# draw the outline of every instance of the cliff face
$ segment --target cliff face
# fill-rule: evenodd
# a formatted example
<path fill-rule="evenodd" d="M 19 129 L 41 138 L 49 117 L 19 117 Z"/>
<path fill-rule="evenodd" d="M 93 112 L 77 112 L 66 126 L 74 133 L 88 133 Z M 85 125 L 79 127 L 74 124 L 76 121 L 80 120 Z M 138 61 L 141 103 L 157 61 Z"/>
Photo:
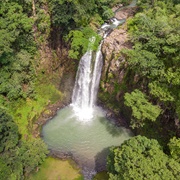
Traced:
<path fill-rule="evenodd" d="M 124 23 L 123 25 L 112 31 L 112 33 L 105 39 L 102 47 L 102 51 L 104 56 L 104 65 L 102 73 L 101 81 L 100 90 L 99 96 L 101 101 L 102 101 L 108 106 L 114 109 L 115 108 L 114 105 L 120 101 L 121 101 L 123 93 L 124 88 L 126 88 L 124 85 L 124 79 L 127 73 L 127 63 L 125 59 L 122 55 L 120 51 L 125 48 L 132 48 L 132 44 L 130 43 L 129 38 L 127 31 L 127 23 Z M 127 21 L 127 19 L 132 17 L 136 11 L 136 7 L 132 7 L 134 8 L 125 8 L 120 11 L 116 12 L 115 17 L 119 19 L 123 19 L 124 17 Z"/>

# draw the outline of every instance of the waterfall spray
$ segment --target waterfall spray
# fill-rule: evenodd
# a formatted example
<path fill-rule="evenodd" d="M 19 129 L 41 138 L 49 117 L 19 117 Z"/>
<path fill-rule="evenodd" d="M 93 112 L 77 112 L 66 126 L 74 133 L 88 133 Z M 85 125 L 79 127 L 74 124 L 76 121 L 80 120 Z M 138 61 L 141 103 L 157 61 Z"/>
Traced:
<path fill-rule="evenodd" d="M 103 65 L 102 60 L 103 60 L 101 50 L 101 42 L 95 55 L 96 56 L 93 56 L 93 52 L 89 47 L 89 49 L 82 57 L 80 61 L 77 73 L 76 78 L 75 84 L 72 97 L 72 105 L 74 110 L 76 114 L 79 118 L 79 120 L 84 121 L 88 121 L 92 118 L 93 114 L 93 106 L 95 106 L 96 98 L 98 90 L 101 73 L 102 65 Z M 95 38 L 93 37 L 90 42 L 90 46 L 95 42 Z"/>

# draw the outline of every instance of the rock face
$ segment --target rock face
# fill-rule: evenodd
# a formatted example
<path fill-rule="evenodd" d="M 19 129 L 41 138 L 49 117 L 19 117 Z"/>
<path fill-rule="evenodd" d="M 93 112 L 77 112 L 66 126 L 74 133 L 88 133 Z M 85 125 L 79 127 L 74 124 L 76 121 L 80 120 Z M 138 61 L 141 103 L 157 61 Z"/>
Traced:
<path fill-rule="evenodd" d="M 131 44 L 128 41 L 128 35 L 124 24 L 120 29 L 116 29 L 105 39 L 102 47 L 102 51 L 104 55 L 105 59 L 105 62 L 102 75 L 102 78 L 105 80 L 112 78 L 110 74 L 116 75 L 116 77 L 119 73 L 122 74 L 122 72 L 118 71 L 121 69 L 122 65 L 124 66 L 125 61 L 123 57 L 122 55 L 121 57 L 120 50 L 122 50 L 124 48 L 131 48 Z M 119 81 L 118 82 L 120 83 L 122 79 L 122 77 L 119 77 Z"/>
<path fill-rule="evenodd" d="M 104 65 L 102 73 L 101 84 L 101 89 L 100 94 L 103 90 L 103 93 L 101 94 L 105 93 L 109 94 L 114 97 L 115 100 L 119 101 L 119 97 L 122 92 L 121 84 L 122 84 L 124 76 L 125 76 L 127 65 L 127 63 L 125 59 L 122 55 L 120 51 L 125 48 L 132 48 L 132 44 L 129 41 L 129 39 L 127 31 L 127 25 L 125 22 L 123 25 L 112 31 L 110 35 L 105 39 L 102 47 L 102 51 L 104 56 Z M 130 7 L 128 8 L 123 8 L 119 11 L 117 10 L 115 14 L 115 17 L 119 19 L 127 19 L 133 16 L 136 10 L 136 7 Z M 115 8 L 114 11 L 116 10 Z"/>
<path fill-rule="evenodd" d="M 126 19 L 133 16 L 137 8 L 138 7 L 135 6 L 131 7 L 119 7 L 123 9 L 121 10 L 122 9 L 117 10 L 119 9 L 113 9 L 113 10 L 115 13 L 115 17 L 118 19 Z"/>

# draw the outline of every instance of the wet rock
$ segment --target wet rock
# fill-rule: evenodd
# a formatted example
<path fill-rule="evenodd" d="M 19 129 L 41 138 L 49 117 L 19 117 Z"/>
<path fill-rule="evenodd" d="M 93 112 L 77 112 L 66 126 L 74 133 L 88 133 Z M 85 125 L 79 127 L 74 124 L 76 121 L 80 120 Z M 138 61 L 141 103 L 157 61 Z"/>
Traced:
<path fill-rule="evenodd" d="M 52 119 L 57 113 L 58 110 L 64 107 L 64 104 L 60 101 L 56 102 L 58 103 L 53 104 L 49 104 L 41 114 L 33 126 L 32 131 L 33 136 L 36 137 L 40 136 L 40 127 L 48 121 Z"/>

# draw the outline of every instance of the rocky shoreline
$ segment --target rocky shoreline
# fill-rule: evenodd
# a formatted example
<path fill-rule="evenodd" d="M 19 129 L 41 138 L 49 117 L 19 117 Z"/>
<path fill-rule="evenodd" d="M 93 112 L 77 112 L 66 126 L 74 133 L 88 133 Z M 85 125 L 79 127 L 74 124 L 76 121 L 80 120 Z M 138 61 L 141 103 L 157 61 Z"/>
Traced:
<path fill-rule="evenodd" d="M 55 116 L 56 116 L 58 110 L 59 110 L 66 106 L 66 105 L 65 103 L 64 105 L 62 101 L 59 101 L 54 104 L 48 104 L 45 108 L 45 109 L 37 119 L 33 125 L 32 132 L 33 136 L 36 138 L 40 136 L 41 132 L 40 132 L 43 125 L 53 118 Z"/>

